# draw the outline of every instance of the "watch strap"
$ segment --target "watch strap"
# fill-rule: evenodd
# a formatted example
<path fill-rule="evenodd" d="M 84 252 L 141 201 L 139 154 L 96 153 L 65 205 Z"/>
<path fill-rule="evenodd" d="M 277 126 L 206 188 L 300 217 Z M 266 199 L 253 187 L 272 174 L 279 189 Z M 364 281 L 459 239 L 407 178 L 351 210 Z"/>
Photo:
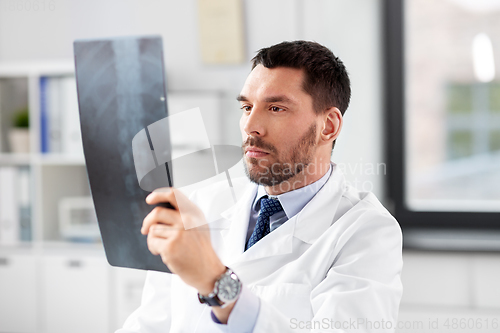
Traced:
<path fill-rule="evenodd" d="M 198 293 L 198 298 L 200 302 L 200 303 L 204 303 L 210 306 L 221 306 L 223 303 L 218 297 L 217 295 L 213 295 L 212 293 L 207 296 L 203 296 Z"/>

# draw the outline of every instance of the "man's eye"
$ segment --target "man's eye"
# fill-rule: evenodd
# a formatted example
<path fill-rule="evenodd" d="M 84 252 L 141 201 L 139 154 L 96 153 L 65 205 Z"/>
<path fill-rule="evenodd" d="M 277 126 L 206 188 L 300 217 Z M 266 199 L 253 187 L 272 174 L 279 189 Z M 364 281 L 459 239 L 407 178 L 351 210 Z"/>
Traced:
<path fill-rule="evenodd" d="M 285 110 L 281 108 L 276 106 L 274 106 L 269 109 L 274 112 L 279 112 Z"/>
<path fill-rule="evenodd" d="M 242 106 L 241 109 L 247 112 L 251 111 L 251 106 L 244 105 L 246 106 Z"/>

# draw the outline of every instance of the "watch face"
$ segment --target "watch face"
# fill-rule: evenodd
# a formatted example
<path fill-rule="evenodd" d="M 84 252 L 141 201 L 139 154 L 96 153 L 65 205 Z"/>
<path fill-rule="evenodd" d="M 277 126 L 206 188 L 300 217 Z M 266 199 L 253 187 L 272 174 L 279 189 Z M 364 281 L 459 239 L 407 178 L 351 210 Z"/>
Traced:
<path fill-rule="evenodd" d="M 219 282 L 218 287 L 218 292 L 217 294 L 220 300 L 224 302 L 230 302 L 236 299 L 239 294 L 241 286 L 241 283 L 237 280 L 228 275 L 223 277 Z"/>

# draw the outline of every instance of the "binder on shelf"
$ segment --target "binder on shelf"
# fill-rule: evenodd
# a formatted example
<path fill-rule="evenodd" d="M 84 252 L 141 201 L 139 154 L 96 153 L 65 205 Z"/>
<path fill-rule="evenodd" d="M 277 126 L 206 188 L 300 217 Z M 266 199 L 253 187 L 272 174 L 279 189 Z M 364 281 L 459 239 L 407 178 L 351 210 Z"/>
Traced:
<path fill-rule="evenodd" d="M 20 236 L 19 214 L 17 198 L 17 171 L 15 167 L 0 167 L 0 244 L 9 245 L 18 243 Z"/>
<path fill-rule="evenodd" d="M 41 77 L 40 80 L 40 139 L 40 145 L 41 143 L 40 149 L 41 153 L 49 153 L 48 130 L 48 126 L 47 93 L 47 87 L 48 77 Z"/>
<path fill-rule="evenodd" d="M 61 134 L 62 128 L 61 119 L 62 107 L 61 102 L 64 96 L 61 94 L 61 90 L 60 79 L 56 78 L 48 78 L 47 83 L 47 93 L 46 106 L 47 104 L 48 126 L 47 132 L 48 138 L 48 151 L 52 153 L 59 153 L 62 151 L 61 146 Z"/>
<path fill-rule="evenodd" d="M 31 214 L 30 181 L 30 167 L 21 167 L 17 169 L 18 197 L 19 219 L 19 239 L 26 242 L 32 240 Z"/>
<path fill-rule="evenodd" d="M 21 241 L 26 242 L 32 240 L 31 207 L 30 188 L 30 168 L 25 166 L 21 167 L 9 167 L 5 166 L 0 168 L 0 244 L 5 245 L 10 245 L 17 244 Z"/>
<path fill-rule="evenodd" d="M 60 153 L 73 156 L 83 156 L 83 149 L 80 126 L 77 95 L 76 90 L 76 81 L 74 77 L 42 77 L 40 80 L 40 98 L 41 144 L 41 152 L 45 154 L 48 153 Z"/>

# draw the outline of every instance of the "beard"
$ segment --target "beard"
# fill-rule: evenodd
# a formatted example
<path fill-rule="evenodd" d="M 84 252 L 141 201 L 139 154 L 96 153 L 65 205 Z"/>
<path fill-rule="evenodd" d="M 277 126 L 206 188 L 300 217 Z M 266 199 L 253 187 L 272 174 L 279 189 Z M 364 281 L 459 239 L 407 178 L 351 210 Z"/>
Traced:
<path fill-rule="evenodd" d="M 248 146 L 264 149 L 277 156 L 276 161 L 269 166 L 261 165 L 262 162 L 270 162 L 270 159 L 264 158 L 259 159 L 255 158 L 244 159 L 244 164 L 245 172 L 250 181 L 263 186 L 273 186 L 278 185 L 292 178 L 301 172 L 311 163 L 315 151 L 316 141 L 316 124 L 313 123 L 299 141 L 297 145 L 290 150 L 285 156 L 281 156 L 277 150 L 273 145 L 266 143 L 259 137 L 250 137 L 242 144 L 243 154 L 245 154 L 245 148 Z M 264 171 L 258 171 L 259 167 Z"/>

